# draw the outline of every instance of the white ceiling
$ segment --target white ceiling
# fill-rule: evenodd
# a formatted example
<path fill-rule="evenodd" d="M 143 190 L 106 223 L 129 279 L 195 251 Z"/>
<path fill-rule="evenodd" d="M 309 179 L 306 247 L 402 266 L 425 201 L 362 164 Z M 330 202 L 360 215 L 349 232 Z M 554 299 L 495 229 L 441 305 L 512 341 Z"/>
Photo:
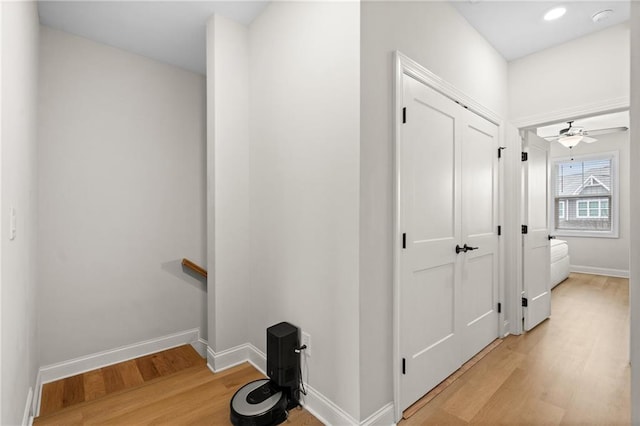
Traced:
<path fill-rule="evenodd" d="M 38 10 L 42 24 L 87 38 L 112 46 L 178 66 L 202 74 L 206 73 L 206 21 L 214 14 L 219 14 L 241 23 L 247 25 L 267 6 L 269 0 L 255 1 L 38 1 Z"/>
<path fill-rule="evenodd" d="M 626 21 L 630 18 L 630 4 L 629 0 L 621 1 L 525 1 L 521 0 L 503 1 L 458 0 L 451 3 L 477 31 L 481 33 L 506 60 L 510 61 Z M 543 16 L 549 9 L 562 5 L 568 10 L 563 17 L 555 21 L 544 21 Z M 592 17 L 595 13 L 605 9 L 611 9 L 615 12 L 609 18 L 594 24 Z"/>
<path fill-rule="evenodd" d="M 215 12 L 248 26 L 264 9 L 270 0 L 246 1 L 242 0 L 228 1 L 92 1 L 45 1 L 37 3 L 42 24 L 184 68 L 202 74 L 206 73 L 206 21 Z M 525 1 L 519 0 L 503 1 L 457 0 L 452 2 L 455 8 L 508 60 L 524 56 L 533 52 L 547 48 L 624 21 L 629 19 L 629 1 L 594 1 L 588 0 L 569 2 Z M 568 10 L 564 17 L 555 22 L 544 22 L 542 16 L 549 8 L 559 4 L 565 5 Z M 608 20 L 595 24 L 590 20 L 593 13 L 606 8 L 615 9 L 615 14 Z"/>

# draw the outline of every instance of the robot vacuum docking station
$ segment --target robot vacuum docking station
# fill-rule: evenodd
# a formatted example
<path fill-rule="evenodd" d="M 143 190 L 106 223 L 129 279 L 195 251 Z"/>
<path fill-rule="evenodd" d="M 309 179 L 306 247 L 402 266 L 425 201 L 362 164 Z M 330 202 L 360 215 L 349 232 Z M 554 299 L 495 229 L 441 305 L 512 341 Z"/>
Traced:
<path fill-rule="evenodd" d="M 299 405 L 301 376 L 300 375 L 300 351 L 299 343 L 300 329 L 286 322 L 282 322 L 267 328 L 267 374 L 270 379 L 262 379 L 249 382 L 238 390 L 231 399 L 230 408 L 230 419 L 232 424 L 236 426 L 265 426 L 278 425 L 287 419 L 289 410 Z"/>

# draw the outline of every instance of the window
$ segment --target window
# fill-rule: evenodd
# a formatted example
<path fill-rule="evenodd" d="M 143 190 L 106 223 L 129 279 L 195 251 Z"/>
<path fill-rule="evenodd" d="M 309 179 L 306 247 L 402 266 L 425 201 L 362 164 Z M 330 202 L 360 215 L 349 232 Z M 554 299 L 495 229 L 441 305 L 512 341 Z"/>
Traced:
<path fill-rule="evenodd" d="M 553 162 L 552 192 L 554 199 L 551 205 L 554 210 L 552 215 L 554 232 L 558 235 L 569 236 L 588 236 L 617 237 L 617 172 L 618 152 L 586 156 L 577 156 L 572 159 L 559 159 Z"/>
<path fill-rule="evenodd" d="M 566 201 L 564 200 L 559 200 L 558 205 L 558 210 L 557 208 L 558 215 L 558 219 L 566 219 Z"/>
<path fill-rule="evenodd" d="M 609 199 L 599 199 L 597 200 L 577 200 L 577 213 L 576 218 L 579 219 L 600 218 L 604 218 L 609 219 Z"/>

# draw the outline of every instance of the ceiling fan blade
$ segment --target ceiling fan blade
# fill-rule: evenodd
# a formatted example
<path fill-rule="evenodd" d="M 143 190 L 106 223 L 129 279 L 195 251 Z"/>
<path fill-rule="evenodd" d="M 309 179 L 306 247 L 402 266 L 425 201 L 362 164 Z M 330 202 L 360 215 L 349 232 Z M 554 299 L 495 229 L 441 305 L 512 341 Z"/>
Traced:
<path fill-rule="evenodd" d="M 627 131 L 629 127 L 621 126 L 623 127 L 618 127 L 608 128 L 589 130 L 584 132 L 584 135 L 594 136 L 617 132 Z"/>
<path fill-rule="evenodd" d="M 584 136 L 582 140 L 580 141 L 587 143 L 592 143 L 597 141 L 597 139 L 592 137 Z"/>

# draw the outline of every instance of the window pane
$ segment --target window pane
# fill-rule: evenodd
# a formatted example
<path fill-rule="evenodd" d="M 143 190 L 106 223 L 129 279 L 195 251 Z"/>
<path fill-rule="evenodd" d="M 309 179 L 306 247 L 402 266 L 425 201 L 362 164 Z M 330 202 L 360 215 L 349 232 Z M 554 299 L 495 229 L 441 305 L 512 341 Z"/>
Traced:
<path fill-rule="evenodd" d="M 611 231 L 615 211 L 611 212 L 611 205 L 616 189 L 613 172 L 614 156 L 609 154 L 603 154 L 602 158 L 583 158 L 575 157 L 571 160 L 554 162 L 552 188 L 552 193 L 555 200 L 555 213 L 553 217 L 555 229 L 559 231 L 565 230 L 572 231 Z"/>
<path fill-rule="evenodd" d="M 610 209 L 615 192 L 616 184 L 613 173 L 614 155 L 604 153 L 602 158 L 577 159 L 554 162 L 552 188 L 556 203 L 555 229 L 559 231 L 565 230 L 576 231 L 611 231 L 613 222 L 610 216 L 614 213 Z"/>

